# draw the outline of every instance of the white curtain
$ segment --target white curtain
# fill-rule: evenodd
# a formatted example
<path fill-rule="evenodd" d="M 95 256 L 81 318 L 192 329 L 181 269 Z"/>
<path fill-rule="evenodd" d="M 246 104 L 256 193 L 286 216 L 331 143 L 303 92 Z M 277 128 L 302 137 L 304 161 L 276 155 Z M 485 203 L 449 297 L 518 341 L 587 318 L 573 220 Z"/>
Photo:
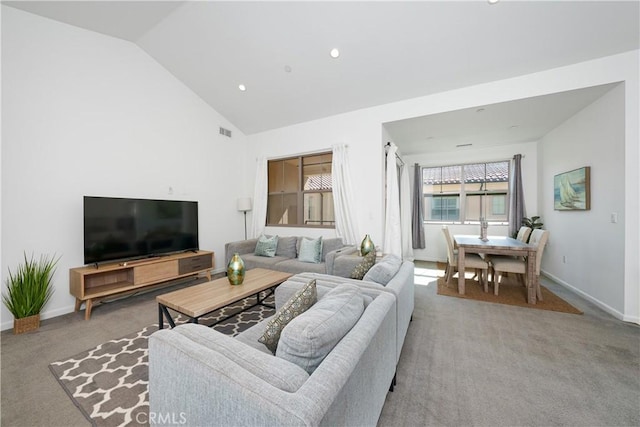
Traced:
<path fill-rule="evenodd" d="M 400 203 L 401 225 L 402 257 L 403 259 L 413 261 L 414 259 L 412 239 L 412 217 L 411 196 L 409 172 L 409 168 L 407 164 L 403 164 L 401 167 L 400 192 Z"/>
<path fill-rule="evenodd" d="M 402 257 L 401 228 L 399 194 L 398 175 L 396 165 L 396 158 L 397 146 L 393 143 L 389 143 L 386 159 L 386 183 L 385 200 L 386 204 L 385 215 L 385 228 L 383 250 L 384 253 L 396 255 L 401 258 Z"/>
<path fill-rule="evenodd" d="M 334 202 L 335 226 L 336 236 L 342 239 L 345 244 L 350 245 L 356 245 L 358 234 L 356 228 L 356 224 L 353 218 L 351 206 L 354 194 L 352 191 L 352 186 L 349 173 L 349 165 L 347 151 L 347 146 L 343 144 L 337 144 L 332 147 L 333 151 L 332 162 L 332 187 Z"/>
<path fill-rule="evenodd" d="M 254 199 L 252 221 L 248 238 L 255 238 L 259 236 L 264 232 L 266 220 L 268 192 L 268 179 L 267 160 L 264 156 L 257 160 L 257 166 L 254 190 Z"/>

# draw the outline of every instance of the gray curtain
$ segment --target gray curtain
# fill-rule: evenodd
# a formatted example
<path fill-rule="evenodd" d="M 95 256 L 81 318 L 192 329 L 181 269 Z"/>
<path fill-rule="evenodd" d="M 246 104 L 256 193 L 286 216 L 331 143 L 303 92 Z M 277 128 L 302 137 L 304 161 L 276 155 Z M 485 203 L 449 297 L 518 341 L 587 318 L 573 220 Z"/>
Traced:
<path fill-rule="evenodd" d="M 509 235 L 513 237 L 522 225 L 522 221 L 526 214 L 525 210 L 521 168 L 521 163 L 522 155 L 518 154 L 513 157 L 512 167 L 510 192 L 509 209 Z"/>
<path fill-rule="evenodd" d="M 412 203 L 412 245 L 414 249 L 425 249 L 425 238 L 423 222 L 424 215 L 423 214 L 423 205 L 422 184 L 421 169 L 417 162 L 414 166 L 414 179 Z"/>

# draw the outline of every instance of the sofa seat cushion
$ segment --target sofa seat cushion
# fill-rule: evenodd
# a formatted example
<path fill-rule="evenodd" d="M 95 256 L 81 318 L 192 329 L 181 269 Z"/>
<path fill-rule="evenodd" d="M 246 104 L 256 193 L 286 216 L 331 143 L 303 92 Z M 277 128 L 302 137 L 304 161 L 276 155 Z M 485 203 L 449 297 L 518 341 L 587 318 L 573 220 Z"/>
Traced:
<path fill-rule="evenodd" d="M 282 331 L 276 352 L 276 356 L 298 365 L 311 375 L 334 347 L 351 329 L 357 322 L 364 310 L 364 301 L 359 287 L 351 284 L 342 284 L 332 289 L 310 309 L 293 319 Z"/>
<path fill-rule="evenodd" d="M 325 263 L 318 263 L 318 264 L 299 261 L 298 259 L 288 259 L 277 263 L 274 267 L 275 270 L 287 272 L 294 274 L 301 272 L 301 271 L 319 273 L 326 273 L 326 267 Z"/>
<path fill-rule="evenodd" d="M 270 257 L 259 256 L 254 254 L 242 254 L 241 257 L 244 263 L 247 270 L 255 268 L 265 268 L 274 270 L 278 270 L 277 264 L 283 261 L 287 260 L 287 258 L 278 256 Z"/>
<path fill-rule="evenodd" d="M 385 286 L 396 274 L 400 268 L 402 261 L 398 256 L 389 254 L 385 256 L 368 271 L 363 278 L 363 280 L 375 282 Z"/>
<path fill-rule="evenodd" d="M 258 341 L 263 334 L 266 329 L 268 322 L 274 317 L 272 316 L 264 319 L 255 325 L 254 325 L 234 336 L 236 340 L 252 347 L 260 351 L 269 355 L 273 355 L 273 353 L 263 344 Z"/>
<path fill-rule="evenodd" d="M 312 279 L 316 279 L 317 286 L 327 286 L 332 288 L 338 285 L 345 283 L 361 286 L 363 285 L 367 287 L 379 290 L 381 289 L 385 289 L 385 286 L 375 282 L 370 282 L 362 280 L 353 279 L 323 274 L 308 272 L 310 273 L 300 273 L 293 276 L 288 279 L 287 282 L 296 282 L 302 284 L 307 282 Z M 320 298 L 320 293 L 318 293 L 318 294 Z"/>
<path fill-rule="evenodd" d="M 178 325 L 172 330 L 200 345 L 218 353 L 228 358 L 254 375 L 282 390 L 289 392 L 295 392 L 308 380 L 308 373 L 294 364 L 257 350 L 229 336 L 223 334 L 203 325 L 191 324 Z"/>
<path fill-rule="evenodd" d="M 283 328 L 296 317 L 308 310 L 317 301 L 316 280 L 310 280 L 293 295 L 276 313 L 267 324 L 266 328 L 258 341 L 266 346 L 270 350 L 275 353 Z"/>

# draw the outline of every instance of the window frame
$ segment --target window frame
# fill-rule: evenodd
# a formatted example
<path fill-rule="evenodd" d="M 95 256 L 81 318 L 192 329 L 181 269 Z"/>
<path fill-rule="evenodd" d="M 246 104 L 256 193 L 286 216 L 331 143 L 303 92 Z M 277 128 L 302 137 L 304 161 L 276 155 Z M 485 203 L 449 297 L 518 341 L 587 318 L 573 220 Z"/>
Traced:
<path fill-rule="evenodd" d="M 267 213 L 265 219 L 265 226 L 270 227 L 285 227 L 308 228 L 335 229 L 335 209 L 334 212 L 334 220 L 330 221 L 322 221 L 325 223 L 330 222 L 330 224 L 315 224 L 305 223 L 305 204 L 305 196 L 312 194 L 320 194 L 321 204 L 320 202 L 321 218 L 323 214 L 325 193 L 333 195 L 333 186 L 331 182 L 331 188 L 305 190 L 303 181 L 304 177 L 304 159 L 306 158 L 327 155 L 331 156 L 331 164 L 332 162 L 333 151 L 321 151 L 323 152 L 309 153 L 308 154 L 269 159 L 267 162 L 267 171 L 272 162 L 285 162 L 289 160 L 297 160 L 297 191 L 287 191 L 269 192 L 269 176 L 267 184 Z M 284 194 L 296 194 L 296 214 L 298 221 L 294 224 L 269 223 L 269 198 L 274 195 L 281 195 Z M 331 170 L 331 176 L 333 176 L 333 170 Z"/>
<path fill-rule="evenodd" d="M 508 225 L 511 170 L 511 163 L 509 159 L 491 161 L 463 163 L 455 164 L 448 164 L 432 166 L 420 166 L 423 179 L 423 185 L 422 196 L 424 217 L 423 224 L 480 224 L 479 219 L 466 219 L 467 205 L 467 197 L 480 195 L 484 204 L 488 204 L 493 210 L 493 199 L 488 197 L 494 195 L 504 195 L 504 220 L 488 219 L 488 223 L 494 225 Z M 487 165 L 494 163 L 507 163 L 507 186 L 506 190 L 499 189 L 493 190 L 468 190 L 465 188 L 471 184 L 478 184 L 478 182 L 470 183 L 466 183 L 465 167 L 473 165 L 484 165 L 485 169 L 485 179 Z M 441 188 L 445 185 L 441 177 L 440 187 L 441 191 L 438 193 L 434 192 L 430 193 L 424 191 L 424 173 L 425 169 L 449 168 L 452 167 L 460 167 L 460 191 L 447 191 L 443 192 Z M 427 208 L 429 205 L 427 199 L 439 195 L 446 197 L 458 197 L 458 220 L 444 219 L 428 219 L 431 215 Z M 485 181 L 484 184 L 489 184 L 493 181 Z M 439 184 L 433 184 L 434 187 Z"/>

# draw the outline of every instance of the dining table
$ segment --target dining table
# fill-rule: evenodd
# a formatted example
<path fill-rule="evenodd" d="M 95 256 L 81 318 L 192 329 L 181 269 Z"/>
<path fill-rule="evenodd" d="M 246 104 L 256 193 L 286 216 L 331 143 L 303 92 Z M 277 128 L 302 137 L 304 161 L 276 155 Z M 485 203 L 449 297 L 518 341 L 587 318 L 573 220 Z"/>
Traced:
<path fill-rule="evenodd" d="M 539 278 L 536 274 L 536 259 L 537 247 L 513 238 L 505 236 L 489 236 L 484 240 L 477 236 L 465 235 L 454 235 L 454 240 L 458 249 L 458 290 L 459 294 L 465 294 L 465 253 L 471 253 L 497 255 L 503 255 L 525 257 L 526 261 L 526 274 L 527 302 L 530 304 L 536 304 L 536 291 Z"/>

